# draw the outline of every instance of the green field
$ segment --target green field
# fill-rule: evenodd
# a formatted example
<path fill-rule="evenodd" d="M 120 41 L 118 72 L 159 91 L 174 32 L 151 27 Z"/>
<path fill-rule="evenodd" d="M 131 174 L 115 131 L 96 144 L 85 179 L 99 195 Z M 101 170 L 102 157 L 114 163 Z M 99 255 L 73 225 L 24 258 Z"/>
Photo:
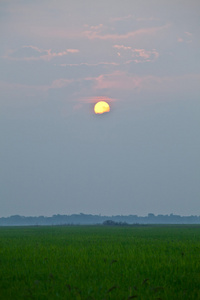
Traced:
<path fill-rule="evenodd" d="M 42 299 L 148 299 L 180 299 L 195 300 L 200 299 L 200 226 L 129 226 L 125 227 L 99 226 L 33 227 L 0 227 L 0 299 Z"/>

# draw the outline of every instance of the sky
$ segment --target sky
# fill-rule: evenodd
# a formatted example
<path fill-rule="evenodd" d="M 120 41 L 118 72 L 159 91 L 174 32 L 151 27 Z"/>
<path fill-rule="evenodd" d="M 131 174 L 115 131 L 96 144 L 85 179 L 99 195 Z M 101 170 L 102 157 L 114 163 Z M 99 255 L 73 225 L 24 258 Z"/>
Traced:
<path fill-rule="evenodd" d="M 200 2 L 196 0 L 104 0 L 47 0 L 0 0 L 0 183 L 0 218 L 17 214 L 27 216 L 82 213 L 108 215 L 145 215 L 149 213 L 160 214 L 200 215 L 200 26 Z M 95 103 L 102 100 L 110 104 L 110 112 L 97 116 L 93 110 Z"/>

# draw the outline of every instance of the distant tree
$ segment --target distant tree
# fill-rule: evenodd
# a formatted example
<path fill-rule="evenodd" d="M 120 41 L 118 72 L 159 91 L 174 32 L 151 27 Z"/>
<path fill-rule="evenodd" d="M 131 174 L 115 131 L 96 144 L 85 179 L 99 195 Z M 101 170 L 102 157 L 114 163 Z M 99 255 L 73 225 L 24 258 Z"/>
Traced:
<path fill-rule="evenodd" d="M 117 224 L 117 222 L 110 220 L 105 220 L 103 223 L 103 225 L 109 225 L 110 226 L 111 225 L 112 226 Z"/>
<path fill-rule="evenodd" d="M 154 218 L 156 216 L 152 213 L 148 213 L 148 218 Z"/>
<path fill-rule="evenodd" d="M 114 226 L 125 226 L 129 224 L 125 222 L 116 222 L 112 220 L 105 220 L 103 223 L 103 225 Z"/>

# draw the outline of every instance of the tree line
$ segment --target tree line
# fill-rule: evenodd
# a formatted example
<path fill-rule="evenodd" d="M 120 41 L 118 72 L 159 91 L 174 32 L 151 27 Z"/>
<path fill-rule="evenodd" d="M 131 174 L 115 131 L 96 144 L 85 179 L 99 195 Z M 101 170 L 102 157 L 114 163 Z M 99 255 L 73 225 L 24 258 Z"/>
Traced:
<path fill-rule="evenodd" d="M 0 217 L 0 226 L 23 226 L 55 225 L 92 225 L 96 224 L 109 225 L 114 225 L 137 224 L 200 224 L 200 216 L 193 215 L 189 216 L 183 216 L 171 214 L 169 215 L 161 215 L 163 214 L 154 215 L 153 213 L 149 213 L 147 216 L 127 215 L 104 216 L 80 213 L 81 214 L 63 215 L 57 214 L 50 217 L 40 216 L 26 216 L 14 215 L 7 217 Z"/>

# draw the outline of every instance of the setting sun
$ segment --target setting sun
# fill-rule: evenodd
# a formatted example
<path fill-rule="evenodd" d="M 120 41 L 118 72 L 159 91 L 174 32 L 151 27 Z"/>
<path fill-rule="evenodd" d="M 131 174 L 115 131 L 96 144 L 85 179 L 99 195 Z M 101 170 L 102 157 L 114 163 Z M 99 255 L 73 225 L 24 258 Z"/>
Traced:
<path fill-rule="evenodd" d="M 109 112 L 110 111 L 110 107 L 108 103 L 104 101 L 99 101 L 99 102 L 95 104 L 94 108 L 94 112 L 97 114 L 102 114 L 106 112 Z"/>

